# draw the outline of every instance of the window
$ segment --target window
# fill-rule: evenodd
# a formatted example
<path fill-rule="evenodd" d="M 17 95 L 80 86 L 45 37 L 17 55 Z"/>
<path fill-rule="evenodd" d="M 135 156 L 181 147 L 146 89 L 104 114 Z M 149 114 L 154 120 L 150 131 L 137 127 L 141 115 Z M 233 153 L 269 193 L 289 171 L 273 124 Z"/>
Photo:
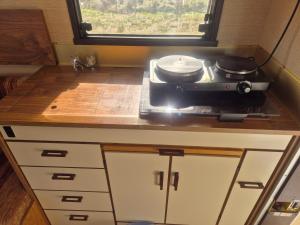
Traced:
<path fill-rule="evenodd" d="M 216 46 L 217 42 L 216 38 L 224 0 L 67 0 L 70 17 L 74 34 L 74 44 L 101 44 L 124 45 L 187 45 L 210 46 Z"/>

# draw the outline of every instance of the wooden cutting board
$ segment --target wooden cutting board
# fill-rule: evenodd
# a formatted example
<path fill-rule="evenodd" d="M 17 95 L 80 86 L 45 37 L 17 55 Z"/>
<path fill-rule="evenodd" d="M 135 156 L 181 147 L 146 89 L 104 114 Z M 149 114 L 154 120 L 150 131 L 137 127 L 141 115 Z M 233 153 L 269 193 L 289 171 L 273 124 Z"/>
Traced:
<path fill-rule="evenodd" d="M 42 10 L 14 10 L 0 10 L 0 64 L 5 65 L 14 65 L 18 64 L 23 65 L 56 65 L 56 58 L 50 39 L 43 14 Z"/>

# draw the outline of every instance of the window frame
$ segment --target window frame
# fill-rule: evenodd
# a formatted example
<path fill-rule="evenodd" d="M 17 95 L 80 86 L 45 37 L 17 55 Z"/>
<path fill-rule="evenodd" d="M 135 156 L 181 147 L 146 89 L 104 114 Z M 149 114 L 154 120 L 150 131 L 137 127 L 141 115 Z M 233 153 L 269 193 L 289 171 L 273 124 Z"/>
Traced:
<path fill-rule="evenodd" d="M 79 45 L 115 45 L 138 46 L 207 46 L 214 47 L 218 45 L 217 36 L 221 17 L 223 8 L 224 0 L 211 0 L 211 12 L 209 13 L 211 22 L 207 26 L 207 31 L 205 36 L 195 35 L 142 35 L 120 34 L 112 35 L 108 34 L 94 35 L 89 34 L 87 35 L 83 35 L 81 29 L 82 18 L 80 9 L 79 0 L 66 0 L 73 31 L 74 36 L 73 40 L 74 44 Z"/>

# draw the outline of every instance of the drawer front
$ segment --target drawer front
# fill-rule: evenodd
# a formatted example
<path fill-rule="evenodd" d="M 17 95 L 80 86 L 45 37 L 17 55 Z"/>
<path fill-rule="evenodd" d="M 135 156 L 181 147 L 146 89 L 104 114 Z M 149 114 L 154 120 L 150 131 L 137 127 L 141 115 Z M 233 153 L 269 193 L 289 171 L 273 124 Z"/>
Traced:
<path fill-rule="evenodd" d="M 219 225 L 240 225 L 245 223 L 261 194 L 264 188 L 272 174 L 283 153 L 281 152 L 247 151 L 247 152 L 238 176 L 231 193 L 223 214 L 221 219 Z"/>
<path fill-rule="evenodd" d="M 237 180 L 238 181 L 239 181 L 262 182 L 264 186 L 265 185 L 269 179 L 274 170 L 276 166 L 283 154 L 282 152 L 278 152 L 258 151 L 247 151 L 246 155 L 243 161 L 242 166 L 239 172 Z"/>
<path fill-rule="evenodd" d="M 45 210 L 45 212 L 51 224 L 52 225 L 80 225 L 114 225 L 114 221 L 113 214 L 112 212 L 100 212 L 78 211 L 65 211 L 49 210 Z"/>
<path fill-rule="evenodd" d="M 9 135 L 4 131 L 3 126 L 0 126 L 1 132 L 6 140 L 28 140 L 51 141 L 64 141 L 87 142 L 96 142 L 134 144 L 176 145 L 185 146 L 198 146 L 219 147 L 240 148 L 263 149 L 270 149 L 285 150 L 292 137 L 291 135 L 281 135 L 251 134 L 233 133 L 201 132 L 175 131 L 148 130 L 126 129 L 91 128 L 56 127 L 26 126 L 11 126 L 14 135 Z"/>
<path fill-rule="evenodd" d="M 50 143 L 40 143 L 18 142 L 7 142 L 11 150 L 19 165 L 24 166 L 45 166 L 68 167 L 77 167 L 100 168 L 104 168 L 100 145 L 98 144 L 72 144 Z"/>
<path fill-rule="evenodd" d="M 58 168 L 36 167 L 21 167 L 22 170 L 32 188 L 32 189 L 51 190 L 90 191 L 97 191 L 108 192 L 108 189 L 106 177 L 104 169 L 85 169 L 63 168 Z"/>
<path fill-rule="evenodd" d="M 112 211 L 112 208 L 109 193 L 84 192 L 57 191 L 44 191 L 36 190 L 35 193 L 41 204 L 44 209 L 52 209 L 69 210 L 102 211 Z"/>

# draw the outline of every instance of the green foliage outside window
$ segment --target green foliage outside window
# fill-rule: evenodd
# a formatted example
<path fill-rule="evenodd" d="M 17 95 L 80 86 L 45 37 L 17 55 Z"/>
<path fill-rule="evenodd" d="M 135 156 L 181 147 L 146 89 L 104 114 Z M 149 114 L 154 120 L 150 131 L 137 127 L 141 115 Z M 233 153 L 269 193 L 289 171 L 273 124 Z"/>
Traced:
<path fill-rule="evenodd" d="M 83 20 L 85 22 L 91 23 L 94 29 L 89 33 L 100 34 L 129 34 L 162 35 L 199 35 L 198 29 L 198 25 L 204 21 L 204 17 L 207 11 L 209 0 L 80 0 L 80 4 Z"/>

